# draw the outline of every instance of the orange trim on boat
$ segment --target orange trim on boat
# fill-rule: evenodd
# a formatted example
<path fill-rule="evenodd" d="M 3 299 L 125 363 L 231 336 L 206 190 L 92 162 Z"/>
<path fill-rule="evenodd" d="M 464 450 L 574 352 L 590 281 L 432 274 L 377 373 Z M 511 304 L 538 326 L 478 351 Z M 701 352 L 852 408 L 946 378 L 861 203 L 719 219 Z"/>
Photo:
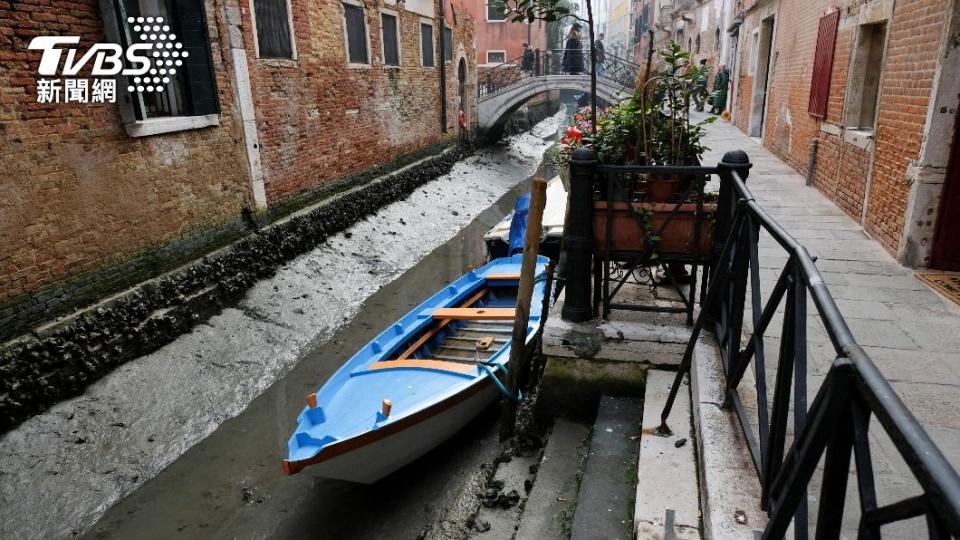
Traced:
<path fill-rule="evenodd" d="M 476 320 L 511 320 L 515 318 L 516 308 L 441 308 L 433 311 L 432 315 L 434 319 Z"/>
<path fill-rule="evenodd" d="M 316 393 L 310 393 L 306 398 L 307 405 L 311 408 L 316 408 L 317 404 Z"/>
<path fill-rule="evenodd" d="M 520 280 L 520 273 L 492 273 L 486 275 L 485 278 L 487 281 L 508 280 Z"/>
<path fill-rule="evenodd" d="M 432 359 L 414 359 L 402 360 L 398 359 L 375 362 L 367 368 L 372 371 L 377 370 L 403 368 L 411 368 L 430 369 L 463 373 L 475 373 L 476 369 L 476 365 L 471 363 L 463 363 Z"/>

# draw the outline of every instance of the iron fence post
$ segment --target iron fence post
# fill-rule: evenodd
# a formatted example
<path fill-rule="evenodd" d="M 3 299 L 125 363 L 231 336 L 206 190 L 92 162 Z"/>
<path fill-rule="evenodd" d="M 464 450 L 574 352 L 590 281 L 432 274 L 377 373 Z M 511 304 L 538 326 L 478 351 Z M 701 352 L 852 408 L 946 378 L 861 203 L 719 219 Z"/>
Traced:
<path fill-rule="evenodd" d="M 569 219 L 564 231 L 564 249 L 566 253 L 566 293 L 565 300 L 561 313 L 562 319 L 573 322 L 582 322 L 592 318 L 591 293 L 591 267 L 593 248 L 592 214 L 593 210 L 593 183 L 597 165 L 597 161 L 594 150 L 587 148 L 580 148 L 573 153 L 570 160 L 571 184 L 569 199 Z"/>
<path fill-rule="evenodd" d="M 736 171 L 745 182 L 752 166 L 747 154 L 741 150 L 727 151 L 718 165 L 720 180 L 716 218 L 714 226 L 714 237 L 712 245 L 709 266 L 709 284 L 718 277 L 719 263 L 724 243 L 731 232 L 731 226 L 737 207 L 737 192 L 731 184 L 732 180 L 732 171 Z M 709 321 L 719 320 L 720 310 L 720 303 L 715 303 L 706 314 Z"/>

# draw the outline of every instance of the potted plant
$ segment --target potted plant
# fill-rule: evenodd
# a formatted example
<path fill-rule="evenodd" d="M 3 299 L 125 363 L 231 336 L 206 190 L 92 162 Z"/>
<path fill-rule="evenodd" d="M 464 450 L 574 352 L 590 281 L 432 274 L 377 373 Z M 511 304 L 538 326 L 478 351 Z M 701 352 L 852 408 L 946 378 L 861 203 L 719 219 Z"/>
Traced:
<path fill-rule="evenodd" d="M 688 110 L 704 68 L 690 63 L 689 56 L 676 42 L 660 52 L 664 67 L 654 76 L 639 86 L 631 100 L 605 110 L 599 120 L 595 144 L 599 159 L 605 164 L 616 165 L 636 164 L 657 166 L 680 165 L 699 165 L 701 156 L 706 149 L 702 141 L 705 134 L 704 126 L 716 119 L 711 117 L 701 122 L 691 122 Z M 643 252 L 649 248 L 655 252 L 708 255 L 712 241 L 714 203 L 701 198 L 699 189 L 691 189 L 693 182 L 705 179 L 686 176 L 649 174 L 630 183 L 626 197 L 621 193 L 609 194 L 601 187 L 601 200 L 595 201 L 594 212 L 595 246 L 605 250 L 608 227 L 611 235 L 611 250 Z"/>

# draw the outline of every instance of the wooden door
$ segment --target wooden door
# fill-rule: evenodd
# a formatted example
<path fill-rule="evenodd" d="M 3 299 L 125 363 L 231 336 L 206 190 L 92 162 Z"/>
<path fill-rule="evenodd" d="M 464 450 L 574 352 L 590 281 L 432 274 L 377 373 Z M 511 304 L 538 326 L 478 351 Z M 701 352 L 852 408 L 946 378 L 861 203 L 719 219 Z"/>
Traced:
<path fill-rule="evenodd" d="M 950 161 L 943 189 L 931 266 L 936 269 L 960 271 L 960 121 L 956 125 Z"/>

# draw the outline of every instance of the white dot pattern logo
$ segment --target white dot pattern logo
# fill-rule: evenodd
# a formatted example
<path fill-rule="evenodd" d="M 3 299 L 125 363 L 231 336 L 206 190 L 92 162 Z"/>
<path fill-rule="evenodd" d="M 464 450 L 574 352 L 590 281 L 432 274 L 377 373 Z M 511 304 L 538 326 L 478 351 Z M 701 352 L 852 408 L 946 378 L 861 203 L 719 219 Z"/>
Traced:
<path fill-rule="evenodd" d="M 127 17 L 128 23 L 141 42 L 151 45 L 150 57 L 149 76 L 132 77 L 132 84 L 126 88 L 131 92 L 164 92 L 171 81 L 171 77 L 177 74 L 177 68 L 183 65 L 181 58 L 188 58 L 188 52 L 183 49 L 183 44 L 176 40 L 177 36 L 171 32 L 171 27 L 165 23 L 164 17 Z M 162 79 L 156 75 L 163 75 Z"/>

